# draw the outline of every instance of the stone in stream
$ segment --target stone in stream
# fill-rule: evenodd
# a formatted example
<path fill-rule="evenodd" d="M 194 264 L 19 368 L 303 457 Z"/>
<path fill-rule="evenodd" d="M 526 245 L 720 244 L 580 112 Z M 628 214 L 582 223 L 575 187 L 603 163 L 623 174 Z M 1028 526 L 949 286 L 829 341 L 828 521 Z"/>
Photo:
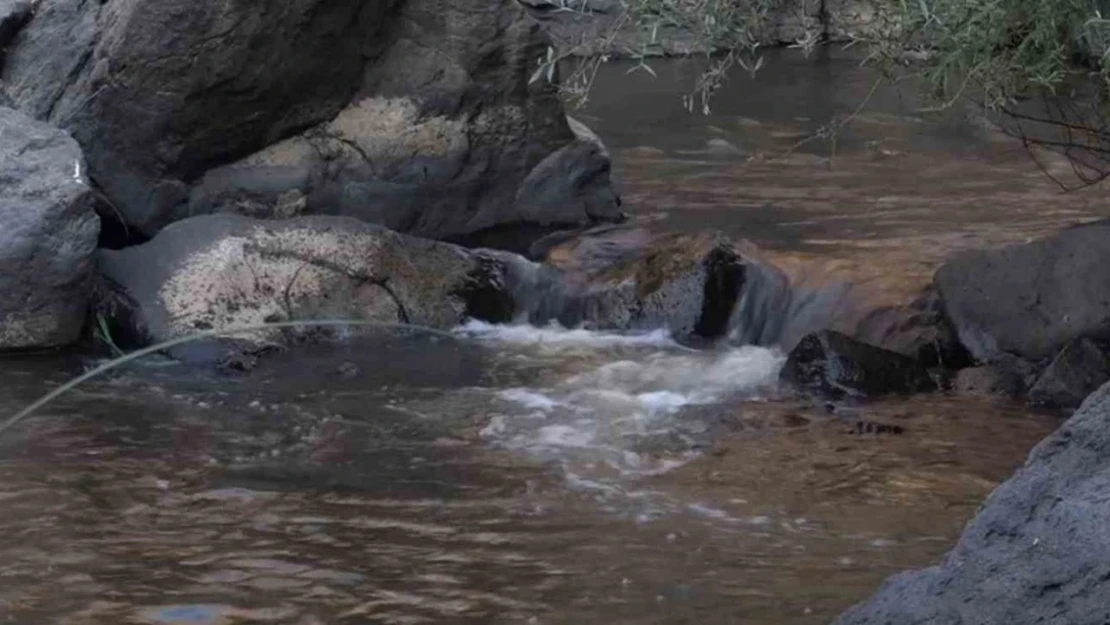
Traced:
<path fill-rule="evenodd" d="M 1046 407 L 1073 409 L 1079 406 L 1088 395 L 1110 380 L 1110 353 L 1105 345 L 1087 338 L 1081 338 L 1068 343 L 1041 374 L 1039 378 L 1029 391 L 1028 400 L 1035 405 Z"/>
<path fill-rule="evenodd" d="M 235 215 L 209 215 L 174 223 L 146 244 L 117 251 L 101 251 L 100 266 L 103 277 L 98 293 L 98 310 L 118 333 L 117 340 L 137 346 L 198 332 L 282 320 L 349 319 L 410 323 L 447 330 L 469 317 L 500 312 L 495 305 L 477 300 L 498 295 L 497 260 L 453 245 L 411 237 L 349 218 L 316 216 L 277 221 L 258 220 Z M 274 329 L 241 336 L 235 341 L 255 350 L 284 343 L 291 333 Z M 205 360 L 221 356 L 224 340 L 181 349 L 177 355 Z M 312 335 L 319 329 L 308 326 L 305 331 Z"/>
<path fill-rule="evenodd" d="M 995 250 L 968 252 L 954 257 L 937 271 L 935 281 L 946 314 L 955 328 L 961 341 L 979 362 L 991 363 L 1008 354 L 1034 363 L 1054 358 L 1070 341 L 1082 337 L 1101 339 L 1110 338 L 1110 220 L 1065 230 L 1045 239 Z"/>
<path fill-rule="evenodd" d="M 925 369 L 914 359 L 904 355 L 860 342 L 835 331 L 825 330 L 805 336 L 790 353 L 780 375 L 782 382 L 832 398 L 853 397 L 869 397 L 887 394 L 905 394 L 936 390 L 936 385 Z"/>
<path fill-rule="evenodd" d="M 77 339 L 84 324 L 91 290 L 99 222 L 93 207 L 93 194 L 85 174 L 85 162 L 78 144 L 66 133 L 11 109 L 0 107 L 0 295 L 0 349 L 49 347 L 67 344 Z"/>
<path fill-rule="evenodd" d="M 751 295 L 756 292 L 787 294 L 788 284 L 782 273 L 756 259 L 754 252 L 716 232 L 654 236 L 639 231 L 615 230 L 575 239 L 548 250 L 548 263 L 514 280 L 517 304 L 533 323 L 561 322 L 564 326 L 616 331 L 667 329 L 680 341 L 721 338 L 729 334 L 768 301 L 766 297 Z"/>
<path fill-rule="evenodd" d="M 130 0 L 122 2 L 39 0 L 30 21 L 13 37 L 1 75 L 19 109 L 67 128 L 86 150 L 91 176 L 133 230 L 150 237 L 171 221 L 219 211 L 278 218 L 301 214 L 347 215 L 412 234 L 476 245 L 495 244 L 521 249 L 545 233 L 619 218 L 618 200 L 609 183 L 609 159 L 593 140 L 577 138 L 566 118 L 554 84 L 529 80 L 547 43 L 514 0 L 289 0 L 281 2 L 222 2 L 215 0 Z"/>
<path fill-rule="evenodd" d="M 1023 468 L 993 492 L 952 549 L 937 566 L 890 577 L 872 598 L 846 611 L 834 625 L 944 625 L 1008 623 L 1018 625 L 1041 623 L 1099 625 L 1110 622 L 1110 408 L 1110 385 L 1105 385 L 1088 397 L 1074 416 L 1033 450 Z"/>

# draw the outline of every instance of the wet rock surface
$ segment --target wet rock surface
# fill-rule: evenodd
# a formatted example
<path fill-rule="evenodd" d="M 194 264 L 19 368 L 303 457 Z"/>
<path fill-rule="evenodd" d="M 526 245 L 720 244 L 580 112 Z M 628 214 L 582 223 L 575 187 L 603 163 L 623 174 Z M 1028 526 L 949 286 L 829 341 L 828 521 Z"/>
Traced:
<path fill-rule="evenodd" d="M 530 235 L 556 225 L 576 227 L 617 217 L 616 198 L 609 185 L 607 160 L 592 143 L 578 139 L 567 123 L 553 85 L 527 81 L 544 46 L 538 31 L 512 1 L 445 3 L 439 0 L 385 0 L 373 2 L 298 0 L 277 5 L 146 0 L 118 3 L 42 0 L 29 23 L 13 37 L 1 75 L 19 109 L 69 129 L 87 152 L 91 178 L 107 193 L 128 226 L 149 237 L 171 221 L 214 211 L 283 218 L 303 214 L 343 214 L 422 236 L 463 241 L 491 229 L 517 229 Z"/>
<path fill-rule="evenodd" d="M 960 254 L 942 266 L 936 274 L 935 282 L 947 315 L 952 322 L 962 342 L 977 360 L 990 363 L 1007 354 L 1033 362 L 1054 358 L 1068 342 L 1081 337 L 1101 339 L 1110 337 L 1110 280 L 1102 278 L 1110 267 L 1110 221 L 1067 229 L 1046 239 L 1000 249 Z"/>
<path fill-rule="evenodd" d="M 1106 343 L 1084 338 L 1069 342 L 1044 370 L 1029 391 L 1028 395 L 1029 401 L 1035 405 L 1054 408 L 1073 409 L 1078 407 L 1086 397 L 1110 380 L 1110 352 Z"/>
<path fill-rule="evenodd" d="M 99 222 L 93 208 L 93 195 L 85 174 L 85 162 L 78 144 L 66 133 L 11 109 L 0 107 L 0 295 L 0 349 L 62 346 L 77 339 L 84 324 L 93 275 L 93 258 L 99 230 Z"/>
<path fill-rule="evenodd" d="M 1085 400 L 1079 411 L 1056 432 L 1034 448 L 1023 469 L 993 492 L 953 549 L 938 566 L 894 576 L 872 598 L 846 612 L 836 621 L 837 625 L 916 623 L 927 625 L 970 623 L 1042 623 L 1097 624 L 1110 620 L 1110 606 L 1105 599 L 1110 593 L 1110 506 L 1107 502 L 1110 482 L 1110 386 L 1104 386 Z"/>
<path fill-rule="evenodd" d="M 453 245 L 409 237 L 346 217 L 308 217 L 275 222 L 230 215 L 214 215 L 189 219 L 171 225 L 147 244 L 118 251 L 101 251 L 100 262 L 103 278 L 97 305 L 127 343 L 143 344 L 198 332 L 273 322 L 320 319 L 355 319 L 448 329 L 490 307 L 476 300 L 482 296 L 497 301 L 498 277 L 495 262 Z M 236 340 L 257 348 L 286 344 L 292 337 L 313 336 L 321 330 L 311 327 L 287 333 L 276 329 L 239 336 Z M 191 348 L 193 352 L 212 351 L 202 344 Z"/>
<path fill-rule="evenodd" d="M 746 317 L 754 315 L 753 309 L 765 304 L 762 297 L 744 297 L 754 291 L 772 290 L 764 281 L 787 293 L 786 279 L 773 268 L 760 262 L 744 245 L 735 243 L 717 232 L 706 232 L 653 237 L 642 232 L 616 231 L 597 238 L 586 236 L 556 246 L 548 251 L 548 262 L 515 279 L 516 299 L 523 315 L 540 325 L 554 320 L 563 325 L 608 330 L 642 330 L 667 329 L 679 340 L 721 339 L 746 323 Z"/>
<path fill-rule="evenodd" d="M 812 334 L 802 339 L 791 352 L 780 374 L 780 379 L 790 385 L 832 398 L 855 397 L 870 397 L 888 394 L 905 394 L 935 390 L 936 386 L 926 370 L 913 358 L 857 341 L 841 333 L 826 330 Z"/>

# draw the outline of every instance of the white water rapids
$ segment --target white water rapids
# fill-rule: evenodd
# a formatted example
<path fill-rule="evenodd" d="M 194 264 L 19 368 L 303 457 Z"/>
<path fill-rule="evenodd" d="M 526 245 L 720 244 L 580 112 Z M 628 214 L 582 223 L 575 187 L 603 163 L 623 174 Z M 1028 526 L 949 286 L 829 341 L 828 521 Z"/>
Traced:
<path fill-rule="evenodd" d="M 629 489 L 636 478 L 661 474 L 683 465 L 699 455 L 725 402 L 732 400 L 757 400 L 773 396 L 784 357 L 778 350 L 749 346 L 700 351 L 682 347 L 663 330 L 640 334 L 616 334 L 558 327 L 500 326 L 472 321 L 456 331 L 465 337 L 493 344 L 522 358 L 546 358 L 555 362 L 581 359 L 586 353 L 589 366 L 545 377 L 543 385 L 495 390 L 494 408 L 480 434 L 489 444 L 561 466 L 570 487 L 592 491 L 609 505 L 632 499 L 650 505 L 636 514 L 651 516 L 676 507 L 713 517 L 718 512 L 699 504 L 664 502 L 647 492 Z"/>

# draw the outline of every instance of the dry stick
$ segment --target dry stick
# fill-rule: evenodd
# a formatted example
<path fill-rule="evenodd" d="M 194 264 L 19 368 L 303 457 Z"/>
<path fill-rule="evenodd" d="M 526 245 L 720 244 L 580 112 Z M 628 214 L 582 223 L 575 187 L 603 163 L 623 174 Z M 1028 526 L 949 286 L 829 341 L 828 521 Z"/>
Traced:
<path fill-rule="evenodd" d="M 51 401 L 84 382 L 112 369 L 142 357 L 179 345 L 201 339 L 275 328 L 282 328 L 308 326 L 367 326 L 394 329 L 410 329 L 453 339 L 459 337 L 448 332 L 421 325 L 397 322 L 381 322 L 361 320 L 306 320 L 277 322 L 207 331 L 173 339 L 132 352 L 103 364 L 67 382 L 34 402 L 0 425 L 0 435 Z"/>

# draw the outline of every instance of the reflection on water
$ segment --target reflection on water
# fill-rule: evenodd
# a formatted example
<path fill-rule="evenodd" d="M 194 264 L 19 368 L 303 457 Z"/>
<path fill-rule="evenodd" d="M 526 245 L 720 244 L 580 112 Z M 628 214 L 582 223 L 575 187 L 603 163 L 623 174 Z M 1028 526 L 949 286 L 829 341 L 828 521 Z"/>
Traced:
<path fill-rule="evenodd" d="M 185 367 L 144 365 L 71 394 L 0 441 L 0 622 L 27 623 L 575 623 L 824 622 L 894 570 L 928 561 L 943 551 L 978 501 L 1053 424 L 1013 406 L 936 398 L 834 409 L 774 397 L 765 384 L 776 365 L 751 351 L 695 354 L 658 337 L 627 340 L 581 333 L 516 329 L 499 338 L 495 328 L 470 327 L 479 339 L 367 339 L 275 357 L 247 375 L 202 375 Z M 64 375 L 49 364 L 10 360 L 0 367 L 0 412 L 6 414 Z M 543 432 L 550 426 L 595 437 L 580 447 Z M 627 470 L 648 462 L 658 471 Z M 653 443 L 651 433 L 674 435 Z"/>
<path fill-rule="evenodd" d="M 807 61 L 799 51 L 769 51 L 767 66 L 754 78 L 737 71 L 715 98 L 712 116 L 692 115 L 683 110 L 680 96 L 696 76 L 696 62 L 655 63 L 657 79 L 617 63 L 601 68 L 588 107 L 576 114 L 610 144 L 627 209 L 639 224 L 663 231 L 715 228 L 757 242 L 787 267 L 820 265 L 823 277 L 877 282 L 875 291 L 893 301 L 922 286 L 942 260 L 955 251 L 997 245 L 1042 235 L 1063 225 L 1107 216 L 1101 188 L 1066 194 L 1043 173 L 1042 166 L 1065 180 L 1072 175 L 1069 165 L 1053 153 L 1037 152 L 1040 166 L 1020 144 L 980 122 L 962 106 L 942 114 L 923 111 L 913 80 L 883 84 L 867 99 L 878 78 L 854 56 L 832 50 Z M 866 101 L 866 105 L 832 142 L 816 140 L 797 145 L 832 120 L 853 114 Z"/>

